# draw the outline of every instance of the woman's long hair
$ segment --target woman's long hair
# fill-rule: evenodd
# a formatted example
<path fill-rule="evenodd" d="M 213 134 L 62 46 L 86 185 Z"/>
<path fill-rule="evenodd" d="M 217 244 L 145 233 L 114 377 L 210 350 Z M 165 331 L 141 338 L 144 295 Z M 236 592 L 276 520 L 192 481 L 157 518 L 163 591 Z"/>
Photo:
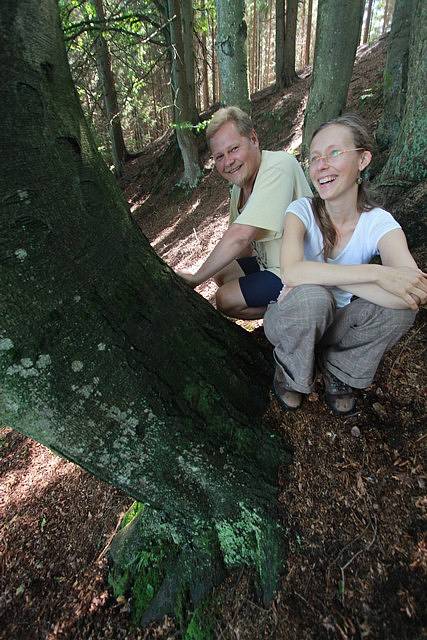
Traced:
<path fill-rule="evenodd" d="M 311 138 L 310 144 L 318 132 L 332 125 L 341 125 L 346 127 L 351 131 L 355 148 L 360 148 L 372 152 L 374 146 L 373 141 L 367 130 L 366 126 L 362 118 L 356 114 L 348 113 L 333 119 L 319 126 L 314 132 Z M 323 253 L 325 262 L 330 255 L 337 239 L 337 232 L 329 215 L 327 212 L 324 200 L 316 193 L 312 199 L 312 206 L 315 217 L 322 234 L 323 240 Z M 360 213 L 364 211 L 369 211 L 379 205 L 374 196 L 370 191 L 365 181 L 364 180 L 358 185 L 357 204 L 357 209 Z"/>

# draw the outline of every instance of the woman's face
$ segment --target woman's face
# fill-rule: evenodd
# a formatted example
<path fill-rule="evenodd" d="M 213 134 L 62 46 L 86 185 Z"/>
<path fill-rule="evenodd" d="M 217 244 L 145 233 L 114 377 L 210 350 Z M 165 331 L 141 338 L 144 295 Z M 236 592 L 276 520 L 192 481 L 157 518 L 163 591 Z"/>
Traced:
<path fill-rule="evenodd" d="M 310 148 L 310 176 L 317 191 L 322 199 L 331 202 L 345 195 L 352 194 L 357 199 L 357 185 L 356 181 L 360 173 L 371 161 L 371 152 L 361 149 L 357 151 L 351 130 L 344 125 L 332 124 L 318 132 L 313 139 Z"/>

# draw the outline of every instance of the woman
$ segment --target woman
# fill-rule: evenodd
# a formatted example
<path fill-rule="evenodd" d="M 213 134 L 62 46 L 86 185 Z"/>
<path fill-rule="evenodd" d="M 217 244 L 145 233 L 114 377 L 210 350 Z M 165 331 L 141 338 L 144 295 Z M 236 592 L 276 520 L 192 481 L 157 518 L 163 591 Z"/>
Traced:
<path fill-rule="evenodd" d="M 362 176 L 372 157 L 372 145 L 363 121 L 357 115 L 347 114 L 322 125 L 315 131 L 310 145 L 309 170 L 317 195 L 312 198 L 302 198 L 290 204 L 285 215 L 281 262 L 281 270 L 284 287 L 277 302 L 269 306 L 264 318 L 265 335 L 273 345 L 276 364 L 273 388 L 285 409 L 297 409 L 304 395 L 313 390 L 316 357 L 323 375 L 326 402 L 335 414 L 346 415 L 355 411 L 354 388 L 365 388 L 371 383 L 382 356 L 412 325 L 419 305 L 427 301 L 427 275 L 419 270 L 409 251 L 404 233 L 391 214 L 376 206 L 368 193 Z M 368 264 L 377 253 L 381 258 L 382 265 Z"/>

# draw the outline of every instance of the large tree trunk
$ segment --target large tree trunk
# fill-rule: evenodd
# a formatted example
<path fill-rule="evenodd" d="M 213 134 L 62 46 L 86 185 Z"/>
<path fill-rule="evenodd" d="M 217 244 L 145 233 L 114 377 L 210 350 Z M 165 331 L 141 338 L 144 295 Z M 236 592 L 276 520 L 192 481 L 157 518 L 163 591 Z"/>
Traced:
<path fill-rule="evenodd" d="M 172 49 L 172 88 L 174 104 L 175 121 L 177 138 L 184 165 L 184 173 L 180 181 L 181 186 L 195 187 L 201 175 L 196 139 L 189 125 L 194 117 L 194 109 L 189 98 L 188 87 L 188 76 L 185 66 L 186 57 L 184 50 L 180 4 L 179 0 L 168 0 L 168 10 L 170 21 L 170 34 Z"/>
<path fill-rule="evenodd" d="M 415 0 L 397 0 L 390 33 L 383 83 L 384 109 L 376 135 L 379 146 L 384 149 L 390 147 L 394 142 L 398 135 L 406 101 L 406 97 L 408 74 L 409 47 L 412 18 L 414 14 Z"/>
<path fill-rule="evenodd" d="M 114 180 L 96 150 L 72 84 L 54 0 L 4 0 L 0 19 L 2 96 L 0 142 L 2 150 L 0 171 L 1 215 L 0 283 L 2 294 L 0 333 L 0 421 L 35 439 L 146 504 L 143 513 L 122 529 L 114 544 L 112 580 L 117 592 L 132 590 L 136 619 L 145 621 L 172 612 L 189 595 L 195 604 L 227 570 L 243 565 L 256 567 L 265 601 L 271 598 L 281 564 L 280 535 L 276 520 L 276 473 L 283 454 L 281 442 L 263 426 L 270 375 L 270 363 L 247 333 L 220 316 L 208 303 L 188 289 L 155 254 L 132 220 Z"/>
<path fill-rule="evenodd" d="M 216 0 L 217 14 L 217 40 L 216 44 L 220 73 L 220 100 L 223 105 L 235 105 L 249 113 L 250 105 L 247 72 L 247 63 L 246 42 L 247 30 L 244 18 L 244 0 Z"/>
<path fill-rule="evenodd" d="M 403 116 L 395 142 L 391 149 L 390 155 L 378 181 L 383 187 L 395 186 L 407 188 L 427 179 L 427 101 L 425 88 L 427 84 L 427 40 L 426 36 L 427 14 L 427 4 L 422 0 L 414 0 L 410 32 L 409 60 L 407 90 Z M 396 5 L 396 11 L 399 11 L 399 1 Z"/>
<path fill-rule="evenodd" d="M 113 161 L 115 172 L 118 177 L 122 176 L 124 164 L 129 156 L 125 145 L 121 123 L 120 112 L 115 85 L 115 81 L 111 65 L 111 58 L 107 43 L 102 33 L 101 29 L 95 38 L 95 54 L 99 77 L 102 88 L 104 103 L 107 116 L 110 135 Z M 94 0 L 97 17 L 102 29 L 105 24 L 105 17 L 103 4 L 102 0 Z"/>
<path fill-rule="evenodd" d="M 357 45 L 359 41 L 361 25 L 363 16 L 363 0 L 319 0 L 316 33 L 316 38 L 312 82 L 305 115 L 303 138 L 303 154 L 306 155 L 312 134 L 319 125 L 341 113 L 346 103 L 348 88 L 352 73 Z"/>

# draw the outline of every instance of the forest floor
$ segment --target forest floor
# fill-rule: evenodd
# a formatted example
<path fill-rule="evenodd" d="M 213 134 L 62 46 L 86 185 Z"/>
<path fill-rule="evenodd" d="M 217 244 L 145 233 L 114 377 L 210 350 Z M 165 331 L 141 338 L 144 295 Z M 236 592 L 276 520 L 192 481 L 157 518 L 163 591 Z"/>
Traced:
<path fill-rule="evenodd" d="M 281 582 L 271 607 L 263 608 L 256 599 L 253 575 L 242 570 L 214 592 L 211 609 L 215 638 L 227 640 L 281 639 L 286 640 L 348 639 L 420 640 L 427 634 L 426 605 L 427 544 L 423 535 L 427 505 L 423 462 L 426 377 L 423 340 L 426 312 L 421 312 L 413 329 L 386 357 L 372 386 L 360 394 L 357 415 L 343 420 L 333 416 L 321 401 L 321 385 L 297 413 L 283 414 L 273 397 L 271 401 L 271 428 L 278 431 L 290 446 L 294 459 L 278 478 L 278 494 L 287 547 Z M 106 551 L 122 515 L 131 503 L 128 497 L 9 428 L 0 428 L 1 519 L 0 524 L 0 637 L 9 640 L 131 640 L 180 638 L 181 632 L 169 618 L 144 630 L 133 628 L 129 616 L 129 601 L 113 599 L 106 581 Z M 196 268 L 219 238 L 227 224 L 228 188 L 213 171 L 207 152 L 203 181 L 189 196 L 176 187 L 177 169 L 165 168 L 163 152 L 169 142 L 164 138 L 128 166 L 124 187 L 137 221 L 159 254 L 173 267 Z M 295 150 L 300 143 L 302 119 L 309 79 L 305 78 L 281 95 L 266 90 L 254 98 L 254 119 L 264 148 Z M 385 45 L 383 40 L 361 54 L 356 64 L 348 102 L 349 109 L 363 113 L 374 131 L 381 112 L 381 87 Z M 260 341 L 265 340 L 259 323 L 241 323 Z M 211 300 L 213 288 L 210 283 L 198 291 Z"/>

